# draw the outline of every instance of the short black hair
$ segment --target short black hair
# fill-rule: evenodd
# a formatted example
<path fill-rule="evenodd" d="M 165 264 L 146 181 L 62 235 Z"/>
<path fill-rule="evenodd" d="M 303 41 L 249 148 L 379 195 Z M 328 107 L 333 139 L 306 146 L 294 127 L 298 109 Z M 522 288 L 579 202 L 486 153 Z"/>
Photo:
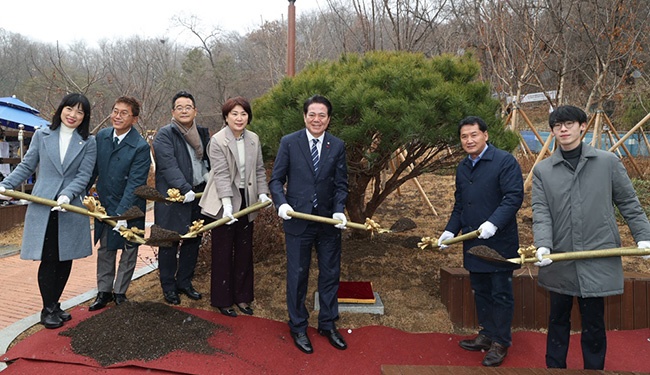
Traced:
<path fill-rule="evenodd" d="M 121 96 L 116 99 L 114 106 L 118 103 L 123 103 L 131 107 L 132 114 L 134 117 L 138 117 L 140 113 L 140 104 L 138 100 L 133 97 L 129 96 Z"/>
<path fill-rule="evenodd" d="M 555 124 L 559 122 L 576 121 L 581 124 L 587 122 L 587 116 L 585 112 L 581 109 L 575 106 L 570 105 L 558 106 L 554 111 L 550 113 L 549 118 L 549 125 L 552 130 Z"/>
<path fill-rule="evenodd" d="M 62 100 L 54 114 L 52 120 L 52 124 L 50 125 L 50 129 L 55 130 L 61 125 L 61 115 L 64 107 L 75 107 L 80 104 L 84 113 L 84 117 L 80 125 L 75 129 L 85 141 L 89 137 L 90 131 L 91 105 L 87 97 L 79 93 L 69 93 Z"/>
<path fill-rule="evenodd" d="M 303 111 L 305 115 L 306 115 L 308 111 L 308 107 L 312 104 L 316 103 L 325 105 L 327 107 L 328 113 L 328 117 L 331 117 L 332 113 L 332 105 L 330 101 L 325 97 L 317 94 L 312 96 L 305 101 L 303 107 Z"/>
<path fill-rule="evenodd" d="M 179 91 L 172 99 L 172 109 L 174 108 L 176 100 L 182 97 L 190 99 L 192 102 L 192 104 L 195 108 L 196 107 L 195 100 L 193 96 L 193 95 L 188 92 L 184 91 Z"/>
<path fill-rule="evenodd" d="M 458 134 L 460 135 L 461 128 L 466 125 L 477 125 L 479 126 L 479 130 L 483 132 L 487 131 L 488 129 L 487 125 L 483 119 L 477 116 L 469 116 L 464 118 L 459 122 L 458 127 Z"/>

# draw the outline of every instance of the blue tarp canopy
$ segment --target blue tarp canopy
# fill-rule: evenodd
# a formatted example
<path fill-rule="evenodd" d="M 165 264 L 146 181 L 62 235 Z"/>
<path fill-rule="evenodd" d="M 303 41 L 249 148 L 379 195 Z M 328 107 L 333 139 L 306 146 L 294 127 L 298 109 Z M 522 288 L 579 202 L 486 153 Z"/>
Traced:
<path fill-rule="evenodd" d="M 28 131 L 34 131 L 36 126 L 37 127 L 49 126 L 50 122 L 38 116 L 39 111 L 25 103 L 14 97 L 4 97 L 0 99 L 0 125 L 18 129 L 19 124 L 24 125 L 24 129 Z"/>

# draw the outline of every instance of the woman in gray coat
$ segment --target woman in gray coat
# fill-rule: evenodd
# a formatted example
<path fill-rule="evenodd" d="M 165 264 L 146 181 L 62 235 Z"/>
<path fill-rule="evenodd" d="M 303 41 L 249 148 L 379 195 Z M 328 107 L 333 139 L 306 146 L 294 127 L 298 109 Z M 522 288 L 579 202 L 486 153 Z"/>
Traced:
<path fill-rule="evenodd" d="M 82 198 L 93 171 L 96 158 L 95 138 L 89 135 L 89 126 L 91 110 L 87 97 L 73 92 L 63 98 L 53 117 L 51 127 L 37 130 L 23 161 L 0 184 L 0 194 L 7 189 L 14 189 L 38 170 L 37 178 L 32 194 L 47 199 L 56 200 L 58 204 L 71 204 L 82 207 Z M 70 274 L 73 260 L 89 256 L 92 252 L 89 217 L 67 212 L 59 206 L 50 209 L 48 206 L 31 203 L 26 213 L 21 254 L 21 259 L 41 261 L 38 271 L 38 283 L 43 303 L 40 322 L 47 328 L 58 328 L 71 318 L 70 314 L 61 309 L 59 301 Z"/>

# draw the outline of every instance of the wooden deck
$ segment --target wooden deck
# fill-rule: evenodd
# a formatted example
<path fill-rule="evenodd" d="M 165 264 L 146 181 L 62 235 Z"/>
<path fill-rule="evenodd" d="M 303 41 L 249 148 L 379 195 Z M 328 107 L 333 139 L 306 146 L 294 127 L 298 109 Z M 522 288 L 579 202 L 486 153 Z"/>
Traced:
<path fill-rule="evenodd" d="M 626 330 L 650 328 L 650 276 L 646 274 L 634 273 L 625 273 L 624 290 L 623 295 L 605 297 L 605 317 L 607 330 Z M 515 271 L 513 282 L 515 305 L 512 327 L 524 329 L 543 329 L 547 328 L 549 308 L 549 296 L 546 290 L 537 285 L 537 267 L 531 267 L 530 271 L 525 268 Z M 474 328 L 478 327 L 473 295 L 469 278 L 469 273 L 463 268 L 445 268 L 440 269 L 441 279 L 441 299 L 447 308 L 450 318 L 455 325 L 468 328 Z M 581 321 L 577 303 L 574 303 L 571 320 L 573 330 L 581 330 Z"/>

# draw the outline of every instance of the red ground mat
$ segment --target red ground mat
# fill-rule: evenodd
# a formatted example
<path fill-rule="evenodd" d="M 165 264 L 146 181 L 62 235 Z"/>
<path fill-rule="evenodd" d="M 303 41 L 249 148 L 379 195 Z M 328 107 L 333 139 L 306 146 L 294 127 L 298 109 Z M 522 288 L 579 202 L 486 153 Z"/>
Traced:
<path fill-rule="evenodd" d="M 308 332 L 316 353 L 310 355 L 303 354 L 293 345 L 286 323 L 246 316 L 239 316 L 233 319 L 214 312 L 192 309 L 182 309 L 189 313 L 227 327 L 229 331 L 216 333 L 210 340 L 210 344 L 220 349 L 221 353 L 209 355 L 180 352 L 173 352 L 157 360 L 149 361 L 130 361 L 103 368 L 92 359 L 73 353 L 70 347 L 70 337 L 58 336 L 59 330 L 42 330 L 17 344 L 0 359 L 11 364 L 2 374 L 49 373 L 80 374 L 84 373 L 111 374 L 139 373 L 149 369 L 149 373 L 170 372 L 184 374 L 214 374 L 218 373 L 257 374 L 278 374 L 297 373 L 320 374 L 380 374 L 381 365 L 479 366 L 484 354 L 480 352 L 468 352 L 458 347 L 458 341 L 466 337 L 456 335 L 436 333 L 407 333 L 399 330 L 377 326 L 365 327 L 348 332 L 341 323 L 341 332 L 350 347 L 344 351 L 336 350 L 311 327 Z M 650 372 L 650 329 L 628 331 L 608 331 L 608 350 L 605 371 Z M 544 368 L 545 335 L 537 332 L 516 332 L 513 336 L 513 344 L 502 367 L 527 368 Z M 568 366 L 573 369 L 581 369 L 580 334 L 571 337 Z M 91 316 L 85 307 L 77 307 L 72 312 L 74 319 L 65 325 L 70 327 Z"/>

